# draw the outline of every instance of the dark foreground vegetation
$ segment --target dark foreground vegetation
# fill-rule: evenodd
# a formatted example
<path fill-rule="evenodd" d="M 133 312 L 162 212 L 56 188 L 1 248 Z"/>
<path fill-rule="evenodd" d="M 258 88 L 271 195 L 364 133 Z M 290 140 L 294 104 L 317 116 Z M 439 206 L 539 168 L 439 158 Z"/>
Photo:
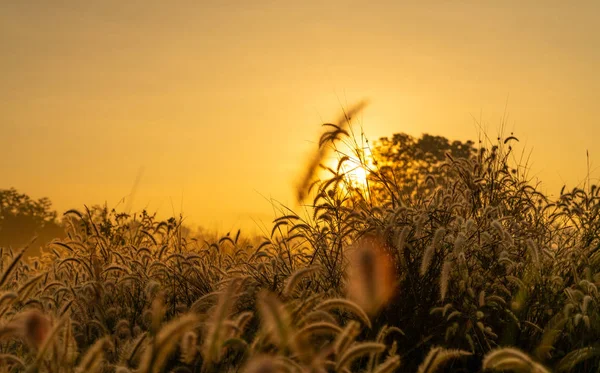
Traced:
<path fill-rule="evenodd" d="M 100 209 L 67 211 L 61 220 L 67 235 L 48 244 L 40 256 L 24 260 L 22 249 L 2 248 L 0 274 L 0 372 L 358 372 L 514 371 L 518 372 L 597 371 L 600 364 L 600 293 L 600 192 L 596 185 L 565 192 L 552 201 L 529 184 L 522 168 L 512 162 L 512 136 L 492 144 L 454 143 L 429 135 L 417 140 L 402 134 L 381 141 L 371 149 L 376 161 L 367 161 L 363 150 L 346 131 L 347 118 L 328 126 L 320 144 L 323 149 L 348 141 L 356 153 L 349 159 L 340 154 L 340 165 L 357 162 L 372 169 L 366 186 L 355 184 L 338 167 L 315 183 L 303 182 L 307 189 L 298 194 L 311 200 L 300 215 L 288 210 L 274 221 L 272 232 L 257 244 L 235 233 L 207 243 L 182 236 L 180 220 L 159 221 L 147 213 L 128 215 Z"/>

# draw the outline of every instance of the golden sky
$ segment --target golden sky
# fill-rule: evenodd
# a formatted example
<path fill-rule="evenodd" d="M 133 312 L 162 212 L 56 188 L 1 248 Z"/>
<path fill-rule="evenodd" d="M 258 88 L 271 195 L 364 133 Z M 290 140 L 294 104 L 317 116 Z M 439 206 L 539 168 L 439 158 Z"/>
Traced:
<path fill-rule="evenodd" d="M 183 211 L 189 222 L 225 232 L 240 226 L 253 228 L 252 218 L 268 223 L 274 216 L 268 198 L 294 205 L 293 185 L 320 132 L 320 122 L 335 120 L 341 108 L 366 98 L 371 102 L 360 118 L 371 140 L 402 131 L 417 136 L 424 132 L 459 140 L 476 139 L 478 132 L 473 118 L 481 119 L 491 135 L 495 135 L 506 107 L 508 130 L 513 130 L 527 151 L 532 150 L 532 174 L 540 178 L 549 192 L 556 193 L 564 183 L 576 185 L 587 175 L 586 149 L 590 150 L 592 170 L 600 158 L 597 142 L 600 138 L 600 1 L 317 1 L 229 1 L 225 0 L 159 1 L 88 0 L 84 1 L 0 0 L 0 188 L 12 187 L 35 197 L 48 196 L 59 210 L 106 202 L 112 207 L 130 193 L 137 177 L 141 174 L 133 208 L 146 208 L 164 215 Z"/>

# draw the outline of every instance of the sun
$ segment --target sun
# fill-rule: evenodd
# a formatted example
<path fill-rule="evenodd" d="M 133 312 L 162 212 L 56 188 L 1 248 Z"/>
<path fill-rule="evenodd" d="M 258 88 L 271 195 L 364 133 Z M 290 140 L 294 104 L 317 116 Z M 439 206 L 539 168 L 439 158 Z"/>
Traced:
<path fill-rule="evenodd" d="M 368 177 L 369 171 L 357 160 L 351 159 L 341 167 L 344 174 L 347 179 L 349 186 L 363 190 L 366 190 L 368 185 Z"/>
<path fill-rule="evenodd" d="M 367 146 L 360 146 L 355 143 L 341 143 L 336 145 L 333 154 L 327 158 L 327 162 L 324 163 L 329 170 L 337 175 L 343 176 L 340 185 L 343 189 L 350 193 L 357 192 L 361 194 L 365 197 L 369 195 L 370 174 L 376 170 L 376 164 L 370 148 Z"/>

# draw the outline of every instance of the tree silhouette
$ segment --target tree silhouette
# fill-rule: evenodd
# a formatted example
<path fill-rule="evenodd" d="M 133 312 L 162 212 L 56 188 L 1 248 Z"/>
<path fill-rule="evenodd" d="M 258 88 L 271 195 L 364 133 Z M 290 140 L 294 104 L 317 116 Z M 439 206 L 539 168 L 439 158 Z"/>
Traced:
<path fill-rule="evenodd" d="M 35 201 L 25 194 L 21 194 L 14 188 L 0 190 L 0 247 L 10 247 L 17 248 L 25 246 L 35 237 L 38 237 L 34 247 L 38 247 L 46 243 L 55 238 L 64 236 L 64 232 L 56 220 L 57 216 L 56 211 L 52 210 L 52 202 L 47 198 L 41 198 Z"/>
<path fill-rule="evenodd" d="M 450 141 L 444 137 L 424 134 L 418 139 L 403 133 L 397 133 L 390 138 L 383 137 L 373 145 L 371 150 L 377 171 L 368 175 L 372 181 L 371 192 L 372 196 L 378 200 L 383 201 L 392 199 L 405 201 L 412 198 L 418 198 L 432 192 L 436 186 L 443 185 L 449 180 L 450 172 L 444 165 L 446 161 L 462 158 L 469 158 L 476 153 L 473 142 Z M 379 181 L 383 180 L 387 183 L 392 182 L 395 188 L 387 188 Z M 392 190 L 396 191 L 400 195 L 390 195 Z"/>

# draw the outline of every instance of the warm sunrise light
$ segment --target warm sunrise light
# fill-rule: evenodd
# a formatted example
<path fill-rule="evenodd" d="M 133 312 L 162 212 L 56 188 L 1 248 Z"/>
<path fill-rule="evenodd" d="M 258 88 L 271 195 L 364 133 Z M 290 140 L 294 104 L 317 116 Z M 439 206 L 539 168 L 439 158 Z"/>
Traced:
<path fill-rule="evenodd" d="M 344 176 L 344 180 L 340 185 L 349 192 L 352 189 L 358 189 L 364 196 L 368 195 L 368 177 L 369 173 L 375 170 L 375 163 L 369 147 L 364 144 L 360 145 L 361 138 L 352 138 L 353 135 L 349 134 L 350 138 L 342 138 L 334 147 L 330 147 L 333 151 L 331 156 L 326 159 L 323 165 L 326 169 L 319 173 L 319 178 L 326 178 L 337 172 Z"/>
<path fill-rule="evenodd" d="M 350 185 L 357 188 L 366 189 L 367 185 L 367 180 L 368 172 L 363 165 L 357 164 L 359 165 L 347 165 L 343 170 L 347 178 Z"/>
<path fill-rule="evenodd" d="M 337 153 L 349 157 L 342 164 L 341 170 L 345 175 L 348 186 L 353 188 L 357 188 L 362 191 L 364 195 L 368 195 L 368 177 L 369 173 L 375 170 L 375 163 L 370 148 L 362 135 L 360 138 L 349 139 L 341 144 L 337 149 Z"/>
<path fill-rule="evenodd" d="M 599 372 L 600 362 L 600 140 L 600 0 L 422 0 L 279 0 L 0 0 L 0 373 L 319 372 L 337 373 L 458 372 Z"/>
<path fill-rule="evenodd" d="M 418 138 L 423 132 L 458 140 L 477 139 L 483 129 L 494 139 L 504 117 L 506 130 L 516 132 L 526 153 L 531 150 L 531 175 L 539 177 L 549 192 L 558 193 L 562 184 L 577 185 L 587 173 L 586 149 L 590 149 L 591 176 L 595 178 L 596 140 L 600 135 L 598 106 L 594 98 L 598 96 L 600 56 L 592 46 L 600 45 L 600 32 L 596 32 L 599 2 L 571 3 L 551 0 L 542 6 L 533 1 L 433 2 L 428 5 L 403 1 L 362 2 L 333 1 L 186 1 L 176 6 L 164 1 L 134 2 L 89 0 L 85 1 L 0 1 L 0 82 L 0 163 L 4 187 L 12 186 L 35 197 L 48 196 L 59 211 L 107 202 L 109 207 L 130 206 L 133 211 L 144 207 L 164 217 L 183 212 L 189 223 L 223 231 L 245 228 L 254 231 L 274 218 L 270 199 L 290 203 L 296 199 L 294 185 L 308 155 L 312 154 L 321 123 L 335 121 L 341 111 L 366 98 L 370 103 L 357 119 L 370 141 L 402 131 Z M 364 184 L 365 169 L 347 167 L 353 183 Z M 579 131 L 565 131 L 565 126 L 575 123 Z"/>

